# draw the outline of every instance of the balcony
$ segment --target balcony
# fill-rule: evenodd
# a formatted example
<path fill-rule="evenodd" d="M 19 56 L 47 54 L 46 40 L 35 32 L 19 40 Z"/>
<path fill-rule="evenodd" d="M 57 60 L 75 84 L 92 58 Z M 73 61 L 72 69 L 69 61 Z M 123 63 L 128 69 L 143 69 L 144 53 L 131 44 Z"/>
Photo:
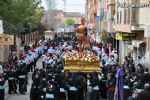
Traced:
<path fill-rule="evenodd" d="M 133 10 L 132 13 L 131 26 L 131 30 L 134 31 L 143 31 L 144 29 L 144 25 L 150 25 L 150 10 L 149 12 L 150 8 L 141 8 L 139 9 Z"/>
<path fill-rule="evenodd" d="M 115 0 L 108 0 L 108 5 L 114 5 L 115 4 Z"/>
<path fill-rule="evenodd" d="M 132 25 L 131 27 L 131 31 L 143 31 L 144 30 L 144 26 L 143 29 L 141 25 Z"/>
<path fill-rule="evenodd" d="M 129 32 L 130 34 L 131 30 L 131 25 L 129 24 L 115 24 L 115 31 L 122 32 Z"/>

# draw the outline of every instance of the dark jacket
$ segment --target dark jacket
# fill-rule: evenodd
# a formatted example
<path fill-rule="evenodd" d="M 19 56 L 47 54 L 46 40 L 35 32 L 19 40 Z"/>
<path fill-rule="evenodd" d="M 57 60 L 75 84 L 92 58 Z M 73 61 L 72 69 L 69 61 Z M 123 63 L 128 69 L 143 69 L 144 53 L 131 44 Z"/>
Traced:
<path fill-rule="evenodd" d="M 137 98 L 135 98 L 131 96 L 126 100 L 140 100 Z"/>
<path fill-rule="evenodd" d="M 143 76 L 143 80 L 144 84 L 147 83 L 149 83 L 150 85 L 150 74 L 149 73 L 145 73 Z"/>
<path fill-rule="evenodd" d="M 145 90 L 139 94 L 139 100 L 150 100 L 150 90 Z"/>

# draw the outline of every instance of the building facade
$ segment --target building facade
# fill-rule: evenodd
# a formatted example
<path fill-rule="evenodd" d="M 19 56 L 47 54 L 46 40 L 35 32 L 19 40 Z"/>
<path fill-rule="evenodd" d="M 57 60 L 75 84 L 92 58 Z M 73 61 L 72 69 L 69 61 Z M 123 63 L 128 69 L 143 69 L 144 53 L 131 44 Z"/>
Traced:
<path fill-rule="evenodd" d="M 55 17 L 54 16 L 54 20 L 56 24 L 55 25 L 55 29 L 58 28 L 62 28 L 64 25 L 64 12 L 61 10 L 55 10 L 54 13 L 53 13 Z"/>
<path fill-rule="evenodd" d="M 99 0 L 87 0 L 86 3 L 86 10 L 87 20 L 87 24 L 88 30 L 96 30 L 96 18 L 98 11 L 99 4 Z"/>
<path fill-rule="evenodd" d="M 119 39 L 119 45 L 120 59 L 127 55 L 129 51 L 132 55 L 136 64 L 141 63 L 147 67 L 150 67 L 149 65 L 150 57 L 150 49 L 149 42 L 150 42 L 148 37 L 145 37 L 145 26 L 150 25 L 150 14 L 149 9 L 150 11 L 150 5 L 149 0 L 121 0 L 116 0 L 115 3 L 116 4 L 115 9 L 116 13 L 115 14 L 115 23 L 114 27 L 118 37 L 119 35 L 123 38 L 121 39 L 117 38 L 118 41 Z M 123 63 L 124 58 L 119 62 L 122 63 Z M 123 4 L 127 3 L 126 4 L 126 5 Z M 148 34 L 150 34 L 149 32 Z"/>
<path fill-rule="evenodd" d="M 50 13 L 54 16 L 52 17 L 50 17 L 48 13 L 48 11 L 46 11 L 44 17 L 43 17 L 41 22 L 46 26 L 47 30 L 51 30 L 52 29 L 56 31 L 59 30 L 63 30 L 63 32 L 66 28 L 67 29 L 66 21 L 69 19 L 71 19 L 75 21 L 75 25 L 78 24 L 80 24 L 80 20 L 81 16 L 82 16 L 80 12 L 63 12 L 63 10 L 54 10 Z"/>
<path fill-rule="evenodd" d="M 130 51 L 132 55 L 136 65 L 139 63 L 143 64 L 145 66 L 150 68 L 150 38 L 149 40 L 150 34 L 150 4 L 149 0 L 88 0 L 86 1 L 86 5 L 87 23 L 88 29 L 96 29 L 96 21 L 95 17 L 98 16 L 100 16 L 100 29 L 101 31 L 105 30 L 108 35 L 109 33 L 109 35 L 112 40 L 113 47 L 117 48 L 119 55 L 120 60 L 120 64 L 122 64 L 124 60 L 124 57 L 127 56 L 127 55 Z"/>
<path fill-rule="evenodd" d="M 92 39 L 95 41 L 100 42 L 100 15 L 101 17 L 100 12 L 101 14 L 100 9 L 101 6 L 100 5 L 100 0 L 86 0 L 85 8 L 86 14 L 86 25 L 88 29 L 88 34 L 91 35 Z"/>
<path fill-rule="evenodd" d="M 118 52 L 119 46 L 119 40 L 118 42 L 115 38 L 115 30 L 114 26 L 115 20 L 114 18 L 115 14 L 115 0 L 100 0 L 100 32 L 103 34 L 105 34 L 109 36 L 111 40 L 113 47 L 117 49 Z"/>
<path fill-rule="evenodd" d="M 69 19 L 71 19 L 75 21 L 75 24 L 80 24 L 80 20 L 82 16 L 80 12 L 64 12 L 64 22 L 65 22 Z"/>

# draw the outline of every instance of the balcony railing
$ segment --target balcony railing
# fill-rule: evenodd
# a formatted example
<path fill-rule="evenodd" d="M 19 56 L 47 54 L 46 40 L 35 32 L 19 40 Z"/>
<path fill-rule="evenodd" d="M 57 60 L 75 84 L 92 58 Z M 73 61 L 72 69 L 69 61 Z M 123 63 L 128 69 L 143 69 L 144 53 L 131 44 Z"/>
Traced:
<path fill-rule="evenodd" d="M 108 0 L 108 5 L 115 4 L 115 0 Z"/>

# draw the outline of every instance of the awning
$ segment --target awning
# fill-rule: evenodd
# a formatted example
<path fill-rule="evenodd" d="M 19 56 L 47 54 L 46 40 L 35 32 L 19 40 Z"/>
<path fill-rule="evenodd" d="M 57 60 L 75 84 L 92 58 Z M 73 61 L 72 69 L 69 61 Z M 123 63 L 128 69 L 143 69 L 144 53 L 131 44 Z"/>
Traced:
<path fill-rule="evenodd" d="M 139 48 L 142 43 L 146 43 L 144 41 L 138 40 L 132 40 L 132 44 L 134 48 L 135 47 Z"/>

